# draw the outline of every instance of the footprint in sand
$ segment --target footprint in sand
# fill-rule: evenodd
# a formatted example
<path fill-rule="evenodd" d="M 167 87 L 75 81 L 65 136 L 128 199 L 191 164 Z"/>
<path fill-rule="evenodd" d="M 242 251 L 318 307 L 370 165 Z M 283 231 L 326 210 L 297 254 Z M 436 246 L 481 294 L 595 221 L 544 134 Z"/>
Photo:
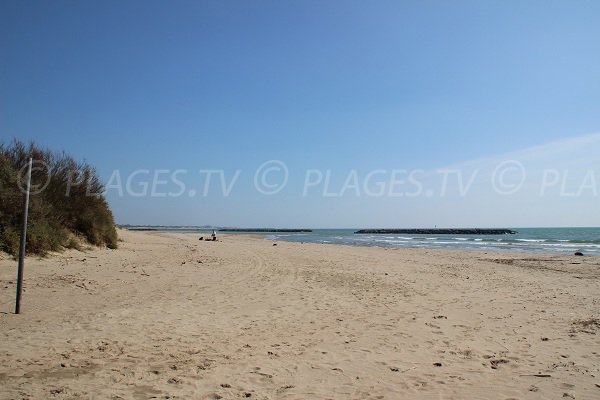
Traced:
<path fill-rule="evenodd" d="M 218 400 L 223 398 L 222 396 L 217 393 L 211 393 L 203 397 L 202 398 L 202 399 L 207 400 Z"/>

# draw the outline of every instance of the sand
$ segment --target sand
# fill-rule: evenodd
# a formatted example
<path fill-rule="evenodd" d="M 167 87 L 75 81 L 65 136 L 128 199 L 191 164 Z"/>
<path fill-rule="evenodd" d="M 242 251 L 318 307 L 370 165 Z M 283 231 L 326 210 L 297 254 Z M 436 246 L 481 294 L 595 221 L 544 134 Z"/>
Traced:
<path fill-rule="evenodd" d="M 5 256 L 0 262 L 0 399 L 176 399 L 402 399 L 477 399 L 600 398 L 600 258 L 567 256 L 376 248 L 277 242 L 244 235 L 222 236 L 219 242 L 199 242 L 196 235 L 122 231 L 120 249 L 71 250 L 42 259 L 28 258 L 22 316 L 13 315 L 16 262 Z"/>

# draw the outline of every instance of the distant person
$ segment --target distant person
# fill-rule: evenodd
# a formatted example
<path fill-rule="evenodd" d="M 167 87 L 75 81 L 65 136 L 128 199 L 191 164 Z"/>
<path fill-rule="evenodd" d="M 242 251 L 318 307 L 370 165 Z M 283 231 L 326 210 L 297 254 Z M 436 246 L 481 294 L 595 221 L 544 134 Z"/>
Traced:
<path fill-rule="evenodd" d="M 211 236 L 213 241 L 216 241 L 216 231 L 213 229 Z"/>

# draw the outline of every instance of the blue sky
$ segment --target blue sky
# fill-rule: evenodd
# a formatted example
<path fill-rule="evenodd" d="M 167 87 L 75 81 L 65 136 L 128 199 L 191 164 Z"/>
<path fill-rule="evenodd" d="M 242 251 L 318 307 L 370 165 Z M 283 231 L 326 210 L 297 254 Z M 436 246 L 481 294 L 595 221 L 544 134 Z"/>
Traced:
<path fill-rule="evenodd" d="M 337 227 L 376 226 L 479 226 L 600 225 L 599 198 L 590 187 L 576 198 L 528 196 L 524 193 L 489 197 L 486 207 L 474 213 L 480 198 L 476 191 L 451 202 L 436 186 L 431 197 L 403 198 L 357 196 L 350 191 L 341 196 L 324 198 L 318 186 L 302 197 L 307 169 L 329 170 L 338 187 L 355 168 L 361 180 L 373 169 L 422 169 L 426 171 L 471 160 L 495 159 L 498 154 L 514 154 L 546 144 L 581 138 L 600 130 L 600 1 L 380 1 L 376 2 L 262 1 L 146 1 L 142 2 L 2 1 L 0 9 L 0 138 L 32 140 L 91 162 L 108 183 L 117 169 L 124 178 L 137 169 L 191 171 L 185 175 L 185 197 L 122 196 L 110 189 L 107 195 L 119 223 Z M 257 167 L 267 160 L 283 160 L 289 171 L 289 184 L 280 192 L 269 197 L 256 192 L 252 179 Z M 203 184 L 197 171 L 203 169 L 223 169 L 228 180 L 241 171 L 230 195 L 189 195 L 189 190 L 199 191 Z M 570 166 L 584 179 L 586 170 L 595 169 L 600 180 L 599 162 L 592 156 L 587 165 Z M 556 166 L 556 157 L 549 157 L 547 163 L 537 162 L 538 171 Z M 564 153 L 562 160 L 570 160 L 578 154 Z"/>

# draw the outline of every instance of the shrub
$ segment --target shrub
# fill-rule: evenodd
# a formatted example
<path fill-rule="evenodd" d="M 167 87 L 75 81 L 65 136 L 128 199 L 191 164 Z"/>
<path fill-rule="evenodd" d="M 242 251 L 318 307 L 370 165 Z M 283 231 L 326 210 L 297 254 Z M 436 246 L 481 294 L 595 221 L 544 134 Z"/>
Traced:
<path fill-rule="evenodd" d="M 65 247 L 76 248 L 80 245 L 72 236 L 81 236 L 94 245 L 116 248 L 118 240 L 113 217 L 107 202 L 102 194 L 103 186 L 94 168 L 86 163 L 79 163 L 65 153 L 52 153 L 33 144 L 26 145 L 16 140 L 8 145 L 0 145 L 0 249 L 14 255 L 18 252 L 20 228 L 22 216 L 22 195 L 19 185 L 19 174 L 26 164 L 29 157 L 33 157 L 36 167 L 32 173 L 32 188 L 45 186 L 43 190 L 30 196 L 27 243 L 28 252 L 43 255 L 50 251 L 55 251 Z"/>

